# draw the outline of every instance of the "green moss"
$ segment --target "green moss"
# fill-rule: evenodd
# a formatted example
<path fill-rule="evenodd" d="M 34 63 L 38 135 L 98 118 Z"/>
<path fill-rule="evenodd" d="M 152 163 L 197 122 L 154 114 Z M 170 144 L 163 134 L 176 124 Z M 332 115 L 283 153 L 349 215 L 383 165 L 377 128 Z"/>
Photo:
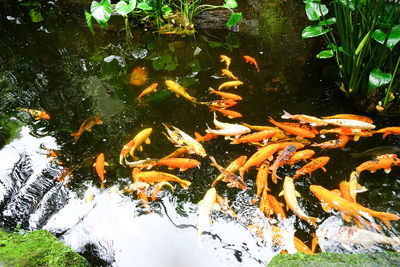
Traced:
<path fill-rule="evenodd" d="M 84 258 L 67 246 L 62 243 L 50 233 L 45 230 L 41 230 L 30 232 L 27 234 L 18 235 L 5 233 L 0 230 L 0 266 L 20 266 L 90 266 Z"/>
<path fill-rule="evenodd" d="M 400 254 L 395 252 L 385 252 L 381 253 L 373 253 L 351 254 L 322 253 L 312 256 L 301 253 L 291 254 L 283 254 L 275 256 L 269 264 L 268 266 L 288 266 L 292 267 L 299 266 L 400 266 Z"/>

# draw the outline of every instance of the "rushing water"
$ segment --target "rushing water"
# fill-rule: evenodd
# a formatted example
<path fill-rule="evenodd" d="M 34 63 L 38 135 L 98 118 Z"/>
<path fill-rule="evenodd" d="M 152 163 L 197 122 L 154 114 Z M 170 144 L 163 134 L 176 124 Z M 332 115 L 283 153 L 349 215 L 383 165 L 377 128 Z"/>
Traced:
<path fill-rule="evenodd" d="M 25 230 L 48 229 L 62 241 L 84 255 L 94 264 L 132 265 L 133 260 L 138 266 L 203 266 L 209 264 L 220 266 L 244 266 L 265 265 L 281 248 L 273 247 L 268 230 L 263 240 L 253 235 L 246 227 L 258 217 L 266 230 L 270 226 L 250 201 L 255 195 L 255 170 L 250 170 L 245 178 L 249 188 L 244 191 L 228 188 L 223 182 L 217 185 L 217 193 L 228 198 L 230 206 L 238 215 L 237 219 L 220 211 L 213 212 L 212 223 L 201 237 L 196 230 L 198 205 L 218 173 L 207 158 L 194 157 L 201 162 L 201 167 L 182 172 L 160 168 L 192 182 L 188 191 L 176 186 L 174 192 L 167 188 L 157 201 L 150 203 L 153 214 L 147 214 L 136 195 L 122 194 L 120 190 L 131 182 L 131 170 L 119 165 L 119 154 L 123 145 L 144 128 L 152 127 L 151 144 L 144 146 L 144 151 L 136 154 L 141 158 L 161 158 L 176 149 L 163 134 L 163 123 L 171 124 L 193 136 L 195 131 L 203 134 L 208 125 L 212 127 L 212 113 L 204 106 L 195 106 L 181 97 L 177 98 L 167 90 L 164 81 L 169 78 L 185 85 L 191 95 L 202 101 L 218 99 L 207 92 L 209 87 L 215 88 L 228 79 L 220 75 L 224 64 L 219 61 L 219 54 L 225 54 L 232 58 L 231 70 L 245 84 L 234 91 L 244 98 L 234 109 L 244 114 L 241 121 L 257 125 L 268 125 L 268 116 L 278 119 L 284 110 L 318 116 L 340 113 L 359 113 L 334 93 L 336 89 L 320 82 L 333 69 L 313 59 L 317 44 L 301 40 L 300 35 L 304 22 L 301 4 L 266 6 L 256 20 L 248 20 L 247 27 L 252 29 L 236 33 L 225 30 L 202 30 L 192 37 L 162 36 L 134 27 L 134 45 L 127 48 L 123 33 L 116 30 L 99 31 L 92 37 L 85 23 L 81 6 L 65 6 L 62 13 L 49 2 L 44 5 L 46 21 L 31 24 L 27 8 L 4 6 L 2 21 L 0 51 L 0 132 L 0 195 L 1 227 L 11 231 L 19 224 Z M 318 170 L 309 178 L 304 177 L 296 181 L 296 189 L 301 193 L 300 204 L 307 214 L 325 219 L 333 215 L 323 212 L 318 201 L 308 189 L 310 184 L 319 184 L 330 189 L 337 188 L 340 181 L 348 178 L 352 170 L 370 157 L 354 157 L 350 154 L 381 146 L 399 146 L 399 139 L 394 135 L 382 140 L 380 134 L 348 144 L 345 150 L 318 151 L 317 155 L 331 156 L 326 173 Z M 361 181 L 370 191 L 358 195 L 358 202 L 376 210 L 398 213 L 400 171 L 394 168 L 389 175 L 379 171 L 374 174 L 364 173 Z M 243 144 L 235 146 L 221 138 L 204 144 L 205 150 L 224 166 L 240 155 L 252 155 L 256 148 Z M 311 245 L 309 234 L 316 231 L 307 224 L 292 216 L 285 228 L 287 242 L 285 249 L 291 252 L 295 251 L 290 241 L 293 234 Z M 77 131 L 84 120 L 95 114 L 102 114 L 103 124 L 94 126 L 92 132 L 85 132 L 75 145 L 70 134 Z M 98 153 L 104 153 L 107 162 L 105 189 L 100 189 L 100 181 L 92 166 Z M 147 68 L 149 81 L 140 88 L 129 84 L 130 73 L 137 65 Z M 17 111 L 18 106 L 46 110 L 52 119 L 34 121 L 30 115 Z M 135 99 L 145 86 L 158 81 L 160 90 L 139 104 Z M 373 117 L 378 128 L 400 124 L 399 118 Z M 320 246 L 324 251 L 345 252 L 342 247 L 331 244 L 328 239 Z M 243 61 L 243 54 L 257 58 L 261 72 Z M 291 175 L 303 165 L 297 164 L 295 168 L 283 167 L 278 172 L 279 176 Z M 48 157 L 46 148 L 56 150 L 62 165 Z M 62 183 L 56 180 L 65 168 L 74 170 Z M 391 231 L 385 229 L 384 234 L 395 236 L 400 227 L 393 221 Z M 282 182 L 270 187 L 276 198 L 282 189 Z M 251 1 L 247 1 L 245 15 L 255 11 Z M 85 200 L 85 195 L 95 197 L 92 201 Z M 391 248 L 381 246 L 372 248 L 378 250 Z M 227 118 L 219 116 L 219 120 L 229 122 Z M 319 137 L 316 142 L 325 141 Z"/>

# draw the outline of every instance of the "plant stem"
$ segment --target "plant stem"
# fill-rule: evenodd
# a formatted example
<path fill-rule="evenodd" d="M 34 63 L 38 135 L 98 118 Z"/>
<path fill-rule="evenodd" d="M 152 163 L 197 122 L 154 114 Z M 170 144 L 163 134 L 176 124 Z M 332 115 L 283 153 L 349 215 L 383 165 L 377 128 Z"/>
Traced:
<path fill-rule="evenodd" d="M 399 56 L 394 72 L 393 72 L 391 81 L 388 88 L 386 92 L 385 98 L 383 103 L 383 107 L 386 107 L 387 103 L 388 104 L 390 97 L 392 89 L 392 85 L 399 66 L 400 60 L 400 56 Z"/>

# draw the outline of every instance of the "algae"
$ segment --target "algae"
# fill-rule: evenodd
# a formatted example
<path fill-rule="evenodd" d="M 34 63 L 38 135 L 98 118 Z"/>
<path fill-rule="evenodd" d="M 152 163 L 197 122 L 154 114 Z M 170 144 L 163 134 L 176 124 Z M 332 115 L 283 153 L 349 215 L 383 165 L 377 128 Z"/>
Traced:
<path fill-rule="evenodd" d="M 9 234 L 0 230 L 0 266 L 89 266 L 89 263 L 83 257 L 61 242 L 49 232 L 45 230 L 32 231 L 26 234 Z"/>

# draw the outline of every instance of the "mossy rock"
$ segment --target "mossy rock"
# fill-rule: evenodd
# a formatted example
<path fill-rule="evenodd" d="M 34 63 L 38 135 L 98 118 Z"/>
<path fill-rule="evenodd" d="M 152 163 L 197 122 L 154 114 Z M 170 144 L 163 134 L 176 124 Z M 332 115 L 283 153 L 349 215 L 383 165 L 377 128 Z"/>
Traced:
<path fill-rule="evenodd" d="M 0 230 L 0 266 L 89 266 L 88 262 L 83 257 L 61 242 L 46 230 L 41 230 L 30 232 L 26 234 L 7 234 Z"/>
<path fill-rule="evenodd" d="M 283 254 L 275 256 L 272 260 L 267 266 L 288 266 L 292 267 L 299 266 L 367 266 L 400 266 L 400 254 L 395 252 L 383 252 L 381 253 L 373 253 L 351 254 L 323 253 L 321 253 L 311 256 L 302 253 L 290 254 Z"/>

